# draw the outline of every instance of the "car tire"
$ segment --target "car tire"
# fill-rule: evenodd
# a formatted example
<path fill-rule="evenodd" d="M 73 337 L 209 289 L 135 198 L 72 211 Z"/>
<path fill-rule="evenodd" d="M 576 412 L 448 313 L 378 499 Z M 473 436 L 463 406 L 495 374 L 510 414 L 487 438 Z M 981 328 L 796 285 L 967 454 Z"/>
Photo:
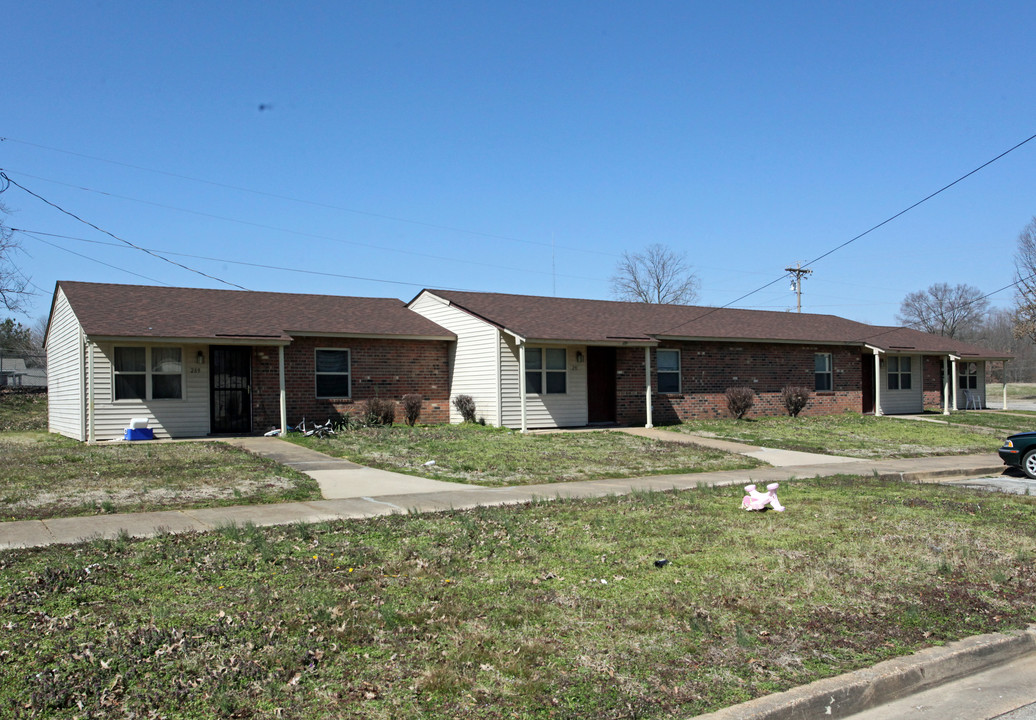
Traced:
<path fill-rule="evenodd" d="M 1020 466 L 1022 470 L 1029 479 L 1036 479 L 1036 448 L 1026 453 L 1023 457 Z"/>

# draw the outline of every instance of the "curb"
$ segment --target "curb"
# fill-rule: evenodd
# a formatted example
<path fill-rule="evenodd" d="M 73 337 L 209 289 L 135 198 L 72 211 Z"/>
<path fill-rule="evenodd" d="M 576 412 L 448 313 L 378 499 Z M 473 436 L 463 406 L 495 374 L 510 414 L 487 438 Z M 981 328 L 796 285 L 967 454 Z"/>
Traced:
<path fill-rule="evenodd" d="M 695 716 L 699 720 L 806 720 L 820 717 L 837 719 L 843 718 L 1014 660 L 1036 651 L 1036 626 L 1012 633 L 996 633 L 970 637 L 941 646 L 925 649 L 913 655 L 884 661 L 874 666 L 836 677 L 823 679 L 782 693 L 766 696 L 708 714 Z"/>

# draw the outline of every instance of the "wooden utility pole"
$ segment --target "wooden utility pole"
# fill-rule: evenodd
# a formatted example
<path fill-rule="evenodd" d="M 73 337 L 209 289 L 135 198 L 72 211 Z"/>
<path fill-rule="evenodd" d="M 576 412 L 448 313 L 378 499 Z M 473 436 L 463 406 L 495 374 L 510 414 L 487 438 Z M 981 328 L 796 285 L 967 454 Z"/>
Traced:
<path fill-rule="evenodd" d="M 796 267 L 791 267 L 785 268 L 786 272 L 794 275 L 791 286 L 792 291 L 797 293 L 797 312 L 801 314 L 802 278 L 809 275 L 813 272 L 812 269 L 802 268 L 800 263 L 796 263 Z"/>

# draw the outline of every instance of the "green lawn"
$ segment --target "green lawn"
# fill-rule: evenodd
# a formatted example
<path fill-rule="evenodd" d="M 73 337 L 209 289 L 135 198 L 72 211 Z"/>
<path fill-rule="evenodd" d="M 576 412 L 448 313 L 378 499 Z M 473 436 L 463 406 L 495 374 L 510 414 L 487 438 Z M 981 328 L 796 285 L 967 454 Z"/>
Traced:
<path fill-rule="evenodd" d="M 363 465 L 442 480 L 490 486 L 521 485 L 586 480 L 605 477 L 622 477 L 754 468 L 762 464 L 749 458 L 676 442 L 662 442 L 613 431 L 530 434 L 472 424 L 452 425 L 373 427 L 343 432 L 332 438 L 322 439 L 288 435 L 289 439 L 334 456 L 347 458 Z"/>
<path fill-rule="evenodd" d="M 1036 619 L 1036 539 L 1032 533 L 1036 499 L 862 479 L 786 482 L 779 491 L 787 513 L 740 511 L 740 489 L 722 488 L 537 504 L 286 528 L 226 528 L 219 532 L 135 541 L 123 539 L 0 554 L 0 714 L 11 717 L 84 718 L 118 717 L 298 719 L 365 718 L 483 719 L 488 718 L 684 718 L 965 636 L 1026 626 Z"/>
<path fill-rule="evenodd" d="M 14 393 L 2 392 L 0 396 L 0 432 L 46 430 L 47 424 L 47 401 L 48 397 L 46 393 Z"/>
<path fill-rule="evenodd" d="M 940 412 L 926 413 L 931 419 L 955 425 L 962 425 L 974 428 L 986 428 L 993 434 L 1001 438 L 1014 433 L 1036 430 L 1036 413 L 1028 413 L 1012 411 L 1004 412 L 992 410 L 980 411 L 958 411 L 944 416 Z"/>
<path fill-rule="evenodd" d="M 942 455 L 994 453 L 1001 443 L 988 433 L 934 423 L 845 413 L 840 415 L 817 417 L 770 417 L 737 421 L 724 419 L 691 421 L 665 428 L 674 432 L 703 433 L 713 437 L 767 447 L 863 458 L 897 458 Z"/>
<path fill-rule="evenodd" d="M 122 512 L 320 499 L 318 483 L 302 473 L 217 442 L 151 443 L 108 443 L 91 445 L 46 432 L 47 394 L 4 394 L 0 394 L 0 454 L 4 467 L 0 479 L 0 520 L 37 519 Z"/>
<path fill-rule="evenodd" d="M 114 442 L 93 446 L 46 432 L 0 432 L 0 454 L 5 465 L 0 487 L 0 520 L 32 519 L 119 512 L 317 499 L 321 497 L 316 481 L 300 472 L 218 442 L 142 443 Z"/>

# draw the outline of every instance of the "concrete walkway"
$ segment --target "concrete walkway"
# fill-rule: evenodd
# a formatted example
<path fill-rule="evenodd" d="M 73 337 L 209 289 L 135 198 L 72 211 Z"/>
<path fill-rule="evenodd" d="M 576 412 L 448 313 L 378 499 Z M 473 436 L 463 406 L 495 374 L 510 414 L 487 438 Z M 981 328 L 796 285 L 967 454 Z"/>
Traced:
<path fill-rule="evenodd" d="M 367 468 L 274 438 L 239 438 L 227 442 L 301 470 L 318 480 L 325 499 L 311 501 L 21 521 L 0 523 L 0 550 L 82 542 L 94 538 L 147 537 L 168 533 L 203 532 L 230 525 L 270 526 L 372 517 L 397 512 L 430 512 L 565 498 L 589 498 L 643 491 L 685 490 L 705 486 L 760 484 L 838 475 L 863 475 L 915 481 L 970 478 L 1000 474 L 1004 467 L 997 455 L 939 457 L 899 460 L 864 460 L 770 450 L 704 438 L 688 437 L 662 430 L 628 429 L 632 433 L 674 441 L 695 442 L 746 454 L 755 454 L 775 465 L 756 469 L 612 479 L 494 488 L 452 483 Z"/>
<path fill-rule="evenodd" d="M 775 467 L 788 467 L 859 462 L 859 459 L 837 456 L 776 449 L 747 445 L 740 443 L 713 438 L 707 436 L 663 430 L 656 428 L 617 428 L 617 430 L 630 434 L 663 441 L 699 445 L 732 453 L 740 454 L 755 458 Z"/>

